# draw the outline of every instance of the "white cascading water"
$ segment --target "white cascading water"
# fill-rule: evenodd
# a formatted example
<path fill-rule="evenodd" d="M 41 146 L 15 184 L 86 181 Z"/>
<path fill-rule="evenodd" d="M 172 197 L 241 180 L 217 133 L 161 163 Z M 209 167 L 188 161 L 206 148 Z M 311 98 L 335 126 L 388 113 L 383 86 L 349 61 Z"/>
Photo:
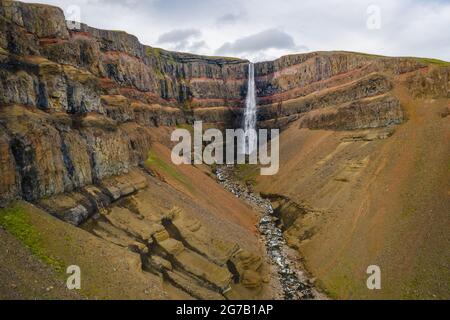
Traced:
<path fill-rule="evenodd" d="M 257 145 L 256 122 L 257 119 L 256 114 L 257 109 L 256 104 L 255 82 L 254 77 L 254 64 L 250 62 L 249 66 L 248 79 L 248 87 L 244 117 L 244 130 L 246 135 L 245 150 L 245 154 L 250 154 L 255 150 Z"/>

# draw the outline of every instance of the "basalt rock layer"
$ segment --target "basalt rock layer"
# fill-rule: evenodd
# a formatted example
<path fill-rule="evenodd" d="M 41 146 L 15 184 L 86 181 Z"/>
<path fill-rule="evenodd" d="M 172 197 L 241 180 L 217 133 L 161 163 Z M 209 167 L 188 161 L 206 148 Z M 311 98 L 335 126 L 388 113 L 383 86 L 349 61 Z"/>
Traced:
<path fill-rule="evenodd" d="M 203 231 L 196 233 L 198 226 L 188 224 L 182 212 L 168 219 L 160 211 L 171 211 L 169 206 L 147 217 L 143 207 L 137 209 L 129 197 L 135 197 L 144 202 L 144 197 L 157 198 L 149 191 L 148 168 L 142 169 L 152 147 L 160 141 L 168 147 L 169 128 L 190 126 L 195 119 L 222 128 L 240 127 L 247 88 L 248 61 L 235 58 L 201 56 L 167 51 L 141 44 L 136 37 L 120 31 L 99 30 L 83 24 L 66 21 L 62 10 L 51 6 L 0 0 L 0 181 L 0 205 L 4 206 L 17 198 L 32 202 L 58 218 L 84 228 L 98 237 L 137 253 L 141 258 L 141 267 L 169 280 L 172 285 L 197 298 L 250 297 L 246 288 L 228 292 L 232 282 L 261 290 L 264 276 L 264 263 L 256 263 L 257 267 L 243 268 L 245 260 L 260 261 L 259 253 L 249 253 L 243 245 L 207 237 Z M 442 61 L 413 58 L 392 58 L 347 52 L 315 52 L 282 57 L 274 61 L 254 64 L 258 109 L 258 123 L 260 127 L 287 129 L 291 123 L 303 129 L 323 129 L 332 131 L 386 129 L 391 136 L 395 125 L 405 123 L 410 115 L 406 112 L 398 90 L 399 85 L 414 99 L 448 99 L 450 95 L 450 67 Z M 175 169 L 157 159 L 151 174 L 167 182 L 160 170 L 166 172 L 178 198 L 180 189 L 192 196 L 195 187 Z M 216 215 L 223 210 L 202 198 L 208 189 L 193 195 L 204 201 L 199 208 Z M 248 223 L 248 212 L 233 222 L 235 227 L 244 220 Z M 234 235 L 239 239 L 249 236 L 248 230 Z M 449 114 L 448 108 L 440 112 L 443 120 Z M 142 225 L 152 226 L 156 229 L 143 229 Z M 209 248 L 203 238 L 214 244 Z"/>
<path fill-rule="evenodd" d="M 62 11 L 55 7 L 2 0 L 0 7 L 0 65 L 2 153 L 2 202 L 19 197 L 30 200 L 70 191 L 112 176 L 126 173 L 146 158 L 151 139 L 147 127 L 183 125 L 195 119 L 217 124 L 222 127 L 233 127 L 240 124 L 246 89 L 248 62 L 233 58 L 207 57 L 166 51 L 140 44 L 137 38 L 124 32 L 100 30 L 81 24 L 66 22 Z M 405 118 L 398 101 L 392 93 L 392 77 L 404 75 L 407 84 L 416 95 L 432 93 L 437 96 L 448 95 L 449 69 L 427 72 L 430 67 L 425 61 L 409 58 L 389 58 L 342 52 L 317 52 L 283 57 L 275 61 L 258 63 L 255 67 L 260 127 L 283 127 L 288 123 L 306 114 L 301 126 L 314 128 L 357 129 L 384 126 L 403 122 Z"/>

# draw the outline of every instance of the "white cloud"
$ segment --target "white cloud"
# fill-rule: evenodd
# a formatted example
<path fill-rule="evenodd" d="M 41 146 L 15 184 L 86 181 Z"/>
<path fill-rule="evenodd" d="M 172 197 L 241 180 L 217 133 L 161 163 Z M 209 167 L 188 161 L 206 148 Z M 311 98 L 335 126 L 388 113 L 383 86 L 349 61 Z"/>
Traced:
<path fill-rule="evenodd" d="M 227 13 L 217 18 L 217 22 L 218 26 L 222 26 L 228 24 L 233 24 L 238 22 L 239 20 L 244 19 L 245 15 L 245 14 L 241 12 L 242 13 Z"/>
<path fill-rule="evenodd" d="M 157 41 L 158 44 L 166 45 L 168 49 L 180 51 L 185 51 L 196 52 L 203 48 L 207 47 L 206 41 L 202 40 L 197 40 L 202 34 L 200 30 L 192 28 L 188 29 L 175 29 L 160 35 Z"/>
<path fill-rule="evenodd" d="M 273 56 L 275 52 L 291 51 L 296 52 L 303 52 L 308 49 L 304 46 L 297 46 L 294 41 L 293 37 L 284 31 L 276 29 L 268 29 L 257 33 L 239 38 L 232 42 L 227 42 L 225 43 L 215 51 L 215 55 L 234 55 L 240 57 L 246 57 L 253 61 L 258 61 L 274 59 L 277 55 Z"/>
<path fill-rule="evenodd" d="M 202 35 L 200 30 L 191 28 L 192 29 L 175 29 L 165 33 L 161 34 L 158 39 L 158 43 L 175 43 L 190 39 L 191 38 L 196 38 Z"/>
<path fill-rule="evenodd" d="M 345 1 L 335 0 L 284 0 L 283 2 L 254 0 L 70 0 L 24 0 L 28 2 L 40 2 L 58 5 L 64 9 L 71 5 L 80 5 L 82 21 L 92 26 L 107 29 L 119 29 L 135 35 L 144 43 L 150 45 L 157 45 L 161 36 L 175 30 L 198 30 L 202 35 L 165 44 L 169 50 L 175 47 L 201 54 L 211 54 L 225 50 L 252 59 L 260 59 L 302 51 L 307 47 L 311 50 L 347 50 L 389 55 L 423 56 L 450 60 L 450 38 L 447 33 L 450 28 L 450 0 L 349 0 Z M 379 5 L 381 17 L 381 28 L 377 30 L 369 30 L 366 25 L 368 17 L 366 12 L 369 5 Z M 245 44 L 242 39 L 248 36 L 262 34 L 268 30 L 282 30 L 285 36 L 266 38 L 267 45 L 257 45 L 257 39 L 248 38 L 253 44 Z M 284 41 L 280 46 L 280 39 Z"/>
<path fill-rule="evenodd" d="M 220 47 L 216 50 L 216 54 L 233 54 L 252 53 L 263 50 L 270 49 L 294 49 L 296 46 L 292 37 L 287 33 L 277 29 L 268 29 L 258 33 L 243 37 L 236 40 L 232 42 L 227 42 Z"/>

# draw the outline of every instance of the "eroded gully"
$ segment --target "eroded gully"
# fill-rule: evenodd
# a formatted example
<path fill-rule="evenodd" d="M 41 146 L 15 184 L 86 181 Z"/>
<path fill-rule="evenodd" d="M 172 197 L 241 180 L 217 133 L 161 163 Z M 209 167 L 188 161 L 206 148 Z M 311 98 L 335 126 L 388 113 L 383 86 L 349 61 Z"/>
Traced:
<path fill-rule="evenodd" d="M 257 194 L 252 192 L 244 185 L 234 180 L 231 174 L 232 166 L 220 166 L 215 169 L 215 173 L 218 181 L 224 188 L 256 209 L 262 214 L 258 226 L 258 230 L 265 245 L 266 251 L 271 263 L 276 267 L 277 273 L 283 292 L 283 298 L 290 300 L 313 299 L 322 299 L 325 297 L 315 289 L 312 282 L 301 269 L 301 266 L 291 258 L 292 254 L 292 250 L 287 245 L 281 229 L 277 225 L 277 219 L 274 215 L 274 211 L 271 202 Z"/>

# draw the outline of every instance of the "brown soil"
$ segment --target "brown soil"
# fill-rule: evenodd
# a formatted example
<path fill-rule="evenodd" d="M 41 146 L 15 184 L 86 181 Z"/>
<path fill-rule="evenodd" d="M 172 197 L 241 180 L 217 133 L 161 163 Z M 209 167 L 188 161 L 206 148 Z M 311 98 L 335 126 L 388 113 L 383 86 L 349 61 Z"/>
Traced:
<path fill-rule="evenodd" d="M 0 228 L 0 259 L 2 262 L 0 265 L 0 300 L 7 300 L 28 299 L 32 300 L 55 299 L 81 299 L 84 297 L 76 291 L 67 289 L 65 282 L 61 276 L 54 272 L 52 268 L 45 264 L 35 257 L 14 237 L 4 230 Z"/>
<path fill-rule="evenodd" d="M 276 176 L 259 178 L 258 190 L 268 193 L 281 194 L 312 207 L 312 212 L 298 221 L 298 225 L 290 233 L 290 243 L 298 247 L 306 261 L 306 265 L 326 291 L 337 298 L 450 298 L 449 252 L 450 172 L 449 168 L 450 150 L 450 122 L 448 117 L 442 117 L 442 111 L 449 104 L 449 100 L 413 100 L 399 87 L 395 91 L 410 120 L 396 127 L 394 135 L 386 139 L 359 139 L 355 136 L 376 135 L 384 129 L 345 132 L 299 129 L 297 123 L 292 124 L 280 137 L 281 149 L 280 173 Z M 382 274 L 382 290 L 369 291 L 366 286 L 366 268 L 374 264 L 380 266 Z"/>

